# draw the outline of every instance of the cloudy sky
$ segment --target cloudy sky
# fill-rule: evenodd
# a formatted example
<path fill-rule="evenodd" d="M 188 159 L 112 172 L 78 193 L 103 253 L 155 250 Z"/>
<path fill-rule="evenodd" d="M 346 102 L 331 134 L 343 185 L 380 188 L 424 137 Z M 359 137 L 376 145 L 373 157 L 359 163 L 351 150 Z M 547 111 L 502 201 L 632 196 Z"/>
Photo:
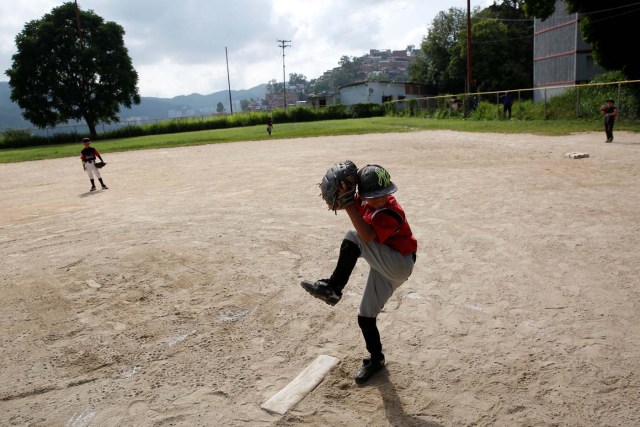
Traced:
<path fill-rule="evenodd" d="M 231 0 L 78 0 L 78 6 L 84 10 L 92 10 L 106 20 L 116 22 L 125 29 L 125 43 L 139 76 L 140 96 L 170 97 L 195 93 L 206 94 L 228 89 L 225 46 L 228 52 L 229 75 L 232 89 L 247 89 L 274 79 L 281 83 L 283 76 L 283 58 L 279 40 L 288 40 L 284 61 L 287 78 L 290 73 L 302 74 L 310 80 L 337 66 L 341 56 L 361 56 L 373 49 L 403 50 L 410 44 L 419 47 L 428 27 L 437 13 L 455 7 L 465 9 L 467 0 Z M 9 81 L 4 71 L 11 67 L 11 58 L 15 51 L 15 36 L 23 30 L 26 22 L 41 18 L 65 0 L 0 0 L 0 81 Z M 494 1 L 471 0 L 471 7 L 486 6 Z"/>

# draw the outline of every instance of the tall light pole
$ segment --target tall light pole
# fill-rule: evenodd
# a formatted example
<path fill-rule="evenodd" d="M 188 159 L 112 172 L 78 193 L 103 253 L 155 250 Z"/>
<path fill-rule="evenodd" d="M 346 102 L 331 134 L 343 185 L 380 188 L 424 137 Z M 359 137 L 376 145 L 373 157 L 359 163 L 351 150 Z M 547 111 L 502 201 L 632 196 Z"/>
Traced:
<path fill-rule="evenodd" d="M 284 107 L 285 111 L 287 107 L 286 96 L 286 82 L 285 61 L 285 47 L 289 47 L 292 45 L 288 45 L 285 43 L 289 43 L 292 41 L 288 40 L 276 40 L 279 42 L 283 52 L 282 57 L 283 55 L 283 87 L 284 103 Z"/>

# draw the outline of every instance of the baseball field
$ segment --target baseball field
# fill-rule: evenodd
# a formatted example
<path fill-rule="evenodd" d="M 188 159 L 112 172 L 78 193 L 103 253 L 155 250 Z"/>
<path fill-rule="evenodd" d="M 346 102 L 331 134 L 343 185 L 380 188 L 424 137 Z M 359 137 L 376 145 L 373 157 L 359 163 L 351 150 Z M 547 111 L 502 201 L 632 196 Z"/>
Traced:
<path fill-rule="evenodd" d="M 0 425 L 5 426 L 425 426 L 638 426 L 640 415 L 640 133 L 617 132 L 614 144 L 604 144 L 602 132 L 555 136 L 467 133 L 446 130 L 245 142 L 113 153 L 95 143 L 108 164 L 101 172 L 109 189 L 91 193 L 78 157 L 0 164 L 0 325 Z M 368 269 L 363 260 L 357 265 L 342 301 L 333 308 L 311 297 L 299 285 L 300 280 L 325 278 L 333 270 L 341 240 L 351 225 L 345 213 L 325 210 L 317 185 L 329 165 L 348 159 L 360 166 L 375 162 L 387 168 L 399 189 L 397 194 L 419 243 L 415 272 L 390 300 L 378 320 L 388 367 L 364 386 L 355 385 L 352 377 L 366 351 L 357 323 L 357 309 Z M 340 362 L 317 387 L 284 416 L 270 413 L 260 407 L 320 355 L 335 356 Z M 572 159 L 566 153 L 589 153 L 589 158 Z"/>

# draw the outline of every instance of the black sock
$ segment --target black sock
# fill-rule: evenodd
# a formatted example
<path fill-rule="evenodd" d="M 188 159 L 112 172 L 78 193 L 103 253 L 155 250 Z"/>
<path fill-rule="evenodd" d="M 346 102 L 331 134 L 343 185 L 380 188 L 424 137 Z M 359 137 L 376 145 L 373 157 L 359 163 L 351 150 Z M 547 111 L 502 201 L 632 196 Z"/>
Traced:
<path fill-rule="evenodd" d="M 362 331 L 366 346 L 367 351 L 371 354 L 372 361 L 377 361 L 384 360 L 384 356 L 382 352 L 382 348 L 379 331 L 376 325 L 376 318 L 358 316 L 358 323 Z"/>
<path fill-rule="evenodd" d="M 94 179 L 90 179 L 90 180 L 92 187 L 92 188 L 96 186 L 95 185 Z"/>
<path fill-rule="evenodd" d="M 346 239 L 345 238 L 341 244 L 339 258 L 336 267 L 330 279 L 331 284 L 338 290 L 342 290 L 347 283 L 352 272 L 361 253 L 358 245 L 351 241 Z"/>

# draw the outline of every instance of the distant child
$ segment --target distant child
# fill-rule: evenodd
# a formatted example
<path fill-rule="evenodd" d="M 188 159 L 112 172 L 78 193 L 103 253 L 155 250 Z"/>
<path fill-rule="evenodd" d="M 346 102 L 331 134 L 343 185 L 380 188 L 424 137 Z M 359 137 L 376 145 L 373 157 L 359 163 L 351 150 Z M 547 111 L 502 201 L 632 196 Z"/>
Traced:
<path fill-rule="evenodd" d="M 272 131 L 273 125 L 271 116 L 267 120 L 267 131 L 269 135 L 270 137 L 272 133 Z"/>
<path fill-rule="evenodd" d="M 91 187 L 89 191 L 96 191 L 96 188 L 93 176 L 95 173 L 103 189 L 109 189 L 104 183 L 101 177 L 99 170 L 95 165 L 96 158 L 100 159 L 101 163 L 103 160 L 99 152 L 94 148 L 90 146 L 91 140 L 88 138 L 83 138 L 82 142 L 85 148 L 81 152 L 81 160 L 83 165 L 83 169 L 87 172 L 91 183 Z"/>
<path fill-rule="evenodd" d="M 342 297 L 342 292 L 359 258 L 364 258 L 371 267 L 358 311 L 358 324 L 361 330 L 369 356 L 364 358 L 362 366 L 355 373 L 355 383 L 360 384 L 366 382 L 370 377 L 384 367 L 385 361 L 379 331 L 376 324 L 376 318 L 395 290 L 407 280 L 412 273 L 416 258 L 417 242 L 406 219 L 403 209 L 392 195 L 397 189 L 396 185 L 391 181 L 389 173 L 380 165 L 368 165 L 358 170 L 358 190 L 354 203 L 344 208 L 355 230 L 348 231 L 341 244 L 337 265 L 330 278 L 314 281 L 302 280 L 302 287 L 313 296 L 331 305 L 335 305 Z M 348 190 L 343 183 L 344 191 Z"/>
<path fill-rule="evenodd" d="M 600 108 L 600 112 L 604 115 L 604 124 L 606 136 L 607 137 L 606 142 L 610 144 L 613 140 L 613 131 L 615 120 L 617 116 L 618 111 L 616 107 L 613 99 L 607 99 L 604 105 Z"/>

